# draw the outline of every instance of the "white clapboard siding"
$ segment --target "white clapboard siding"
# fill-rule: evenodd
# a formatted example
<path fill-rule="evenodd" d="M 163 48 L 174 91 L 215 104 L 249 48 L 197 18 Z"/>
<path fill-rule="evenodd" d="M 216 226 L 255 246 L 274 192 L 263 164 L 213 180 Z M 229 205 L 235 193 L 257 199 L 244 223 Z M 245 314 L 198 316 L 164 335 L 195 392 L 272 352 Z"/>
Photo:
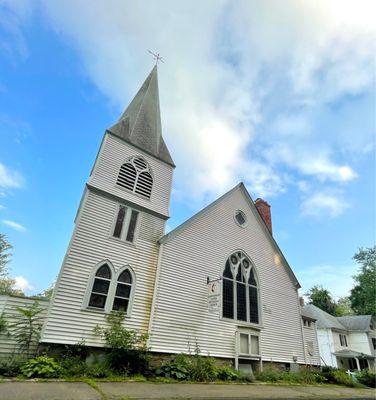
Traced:
<path fill-rule="evenodd" d="M 109 260 L 113 265 L 116 272 L 125 265 L 130 265 L 136 276 L 136 285 L 135 294 L 131 316 L 126 318 L 125 325 L 130 329 L 147 330 L 153 293 L 158 253 L 157 239 L 163 235 L 165 220 L 144 212 L 140 213 L 140 225 L 139 232 L 135 245 L 126 243 L 111 237 L 111 228 L 118 209 L 118 203 L 94 193 L 89 190 L 86 194 L 76 223 L 76 227 L 55 288 L 41 342 L 73 344 L 85 339 L 87 345 L 98 346 L 104 343 L 92 333 L 96 324 L 105 324 L 105 315 L 102 311 L 83 309 L 85 295 L 91 273 L 98 263 L 104 260 Z"/>
<path fill-rule="evenodd" d="M 10 356 L 19 352 L 19 346 L 16 340 L 12 334 L 12 325 L 17 321 L 16 316 L 20 314 L 15 307 L 20 307 L 24 308 L 32 305 L 36 300 L 43 309 L 43 310 L 39 316 L 41 317 L 41 321 L 43 324 L 43 319 L 46 317 L 48 305 L 48 301 L 43 299 L 39 299 L 37 300 L 33 298 L 14 296 L 10 296 L 0 295 L 0 315 L 4 316 L 7 322 L 8 328 L 8 334 L 0 334 L 0 357 L 6 357 Z M 35 351 L 37 347 L 37 343 L 30 347 L 31 352 Z"/>
<path fill-rule="evenodd" d="M 297 356 L 300 363 L 305 362 L 297 288 L 279 254 L 266 235 L 265 229 L 255 215 L 240 187 L 216 203 L 189 224 L 176 235 L 164 242 L 154 305 L 154 313 L 150 328 L 151 337 L 150 344 L 153 351 L 160 352 L 187 352 L 196 339 L 203 353 L 219 357 L 235 357 L 235 331 L 244 324 L 221 319 L 220 315 L 209 314 L 206 281 L 208 276 L 212 279 L 218 278 L 228 256 L 238 249 L 244 250 L 256 265 L 260 286 L 262 317 L 262 325 L 260 341 L 262 357 L 265 361 L 293 362 L 293 356 Z M 240 208 L 247 216 L 248 224 L 245 228 L 239 227 L 234 221 L 234 212 Z"/>
<path fill-rule="evenodd" d="M 303 326 L 303 337 L 305 341 L 305 351 L 307 363 L 311 365 L 321 365 L 319 347 L 317 337 L 316 324 L 313 322 L 311 322 L 311 327 Z M 313 353 L 310 352 L 310 348 L 313 349 Z"/>
<path fill-rule="evenodd" d="M 121 139 L 110 134 L 106 133 L 97 159 L 91 176 L 88 182 L 89 184 L 114 195 L 136 203 L 142 206 L 152 210 L 167 217 L 169 214 L 169 203 L 173 168 L 169 165 L 145 153 L 129 144 Z M 133 156 L 142 156 L 148 163 L 151 168 L 153 179 L 153 183 L 150 200 L 144 197 L 133 193 L 126 189 L 116 185 L 118 174 L 121 166 L 128 158 Z"/>

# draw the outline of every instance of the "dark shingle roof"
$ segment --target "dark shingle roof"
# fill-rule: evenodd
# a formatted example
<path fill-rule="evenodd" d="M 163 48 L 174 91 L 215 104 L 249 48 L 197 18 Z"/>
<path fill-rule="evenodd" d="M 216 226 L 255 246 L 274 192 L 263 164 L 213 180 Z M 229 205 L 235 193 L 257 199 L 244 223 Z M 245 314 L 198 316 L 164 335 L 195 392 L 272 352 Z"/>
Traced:
<path fill-rule="evenodd" d="M 155 66 L 128 107 L 122 115 L 118 122 L 107 130 L 108 131 L 141 149 L 146 152 L 175 167 L 175 165 L 164 141 L 162 135 L 160 111 L 159 99 L 158 82 L 157 66 Z"/>
<path fill-rule="evenodd" d="M 308 304 L 303 307 L 304 312 L 308 312 L 317 320 L 316 325 L 318 329 L 323 329 L 332 328 L 342 330 L 346 330 L 346 328 L 339 322 L 337 318 L 331 315 L 317 307 L 312 304 Z"/>
<path fill-rule="evenodd" d="M 351 316 L 337 317 L 337 318 L 340 322 L 347 330 L 352 331 L 366 331 L 370 330 L 370 326 L 372 317 L 371 315 L 362 315 L 358 316 Z"/>

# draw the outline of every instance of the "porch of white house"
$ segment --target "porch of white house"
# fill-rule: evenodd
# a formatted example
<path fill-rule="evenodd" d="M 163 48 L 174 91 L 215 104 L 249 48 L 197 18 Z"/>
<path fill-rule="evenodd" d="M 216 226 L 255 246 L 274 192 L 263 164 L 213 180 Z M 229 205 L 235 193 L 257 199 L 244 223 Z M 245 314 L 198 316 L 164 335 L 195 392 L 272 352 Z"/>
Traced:
<path fill-rule="evenodd" d="M 338 368 L 354 371 L 360 371 L 364 369 L 368 369 L 375 370 L 375 358 L 370 355 L 350 350 L 342 350 L 334 353 L 332 353 L 336 356 Z"/>

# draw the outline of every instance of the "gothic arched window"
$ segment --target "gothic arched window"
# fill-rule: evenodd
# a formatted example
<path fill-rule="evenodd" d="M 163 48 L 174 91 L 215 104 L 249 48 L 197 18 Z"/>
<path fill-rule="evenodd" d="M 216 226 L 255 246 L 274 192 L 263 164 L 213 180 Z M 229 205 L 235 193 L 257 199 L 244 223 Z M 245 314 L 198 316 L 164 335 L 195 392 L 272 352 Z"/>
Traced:
<path fill-rule="evenodd" d="M 90 296 L 89 303 L 88 302 L 89 307 L 93 307 L 101 309 L 105 308 L 107 298 L 111 282 L 111 278 L 112 276 L 110 268 L 107 264 L 103 264 L 96 271 L 94 279 Z"/>
<path fill-rule="evenodd" d="M 118 185 L 140 195 L 149 199 L 151 195 L 153 180 L 150 167 L 145 160 L 141 157 L 132 157 L 124 163 L 120 168 L 117 180 Z"/>
<path fill-rule="evenodd" d="M 131 272 L 129 268 L 127 268 L 121 272 L 118 277 L 117 280 L 116 290 L 114 298 L 113 306 L 113 310 L 122 311 L 126 313 L 128 312 L 129 304 L 131 299 L 134 280 Z"/>
<path fill-rule="evenodd" d="M 258 290 L 258 285 L 255 272 L 253 265 L 243 251 L 236 251 L 227 260 L 222 275 L 223 284 L 222 289 L 222 316 L 226 318 L 259 324 Z"/>

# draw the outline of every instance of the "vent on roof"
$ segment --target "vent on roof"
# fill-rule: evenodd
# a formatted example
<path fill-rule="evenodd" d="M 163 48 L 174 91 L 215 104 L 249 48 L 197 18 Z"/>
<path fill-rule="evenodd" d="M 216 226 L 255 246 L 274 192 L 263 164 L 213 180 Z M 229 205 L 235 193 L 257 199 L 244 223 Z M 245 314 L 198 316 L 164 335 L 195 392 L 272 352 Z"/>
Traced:
<path fill-rule="evenodd" d="M 120 168 L 117 180 L 117 185 L 118 185 L 133 192 L 149 199 L 151 195 L 153 180 L 151 173 L 150 167 L 144 159 L 140 157 L 132 157 L 123 164 Z"/>

